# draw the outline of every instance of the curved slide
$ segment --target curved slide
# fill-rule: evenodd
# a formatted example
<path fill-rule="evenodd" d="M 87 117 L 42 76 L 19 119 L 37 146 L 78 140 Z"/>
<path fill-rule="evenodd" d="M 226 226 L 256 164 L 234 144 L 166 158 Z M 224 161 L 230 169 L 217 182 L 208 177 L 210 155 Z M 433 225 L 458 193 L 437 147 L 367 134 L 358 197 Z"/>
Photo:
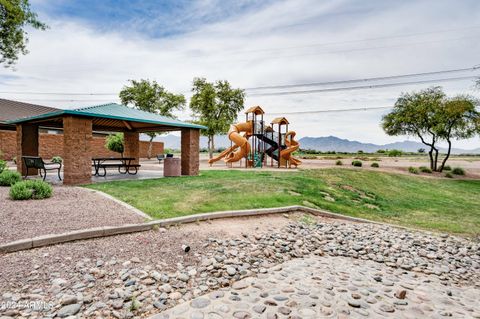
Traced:
<path fill-rule="evenodd" d="M 236 162 L 240 160 L 244 157 L 247 156 L 250 151 L 250 145 L 247 138 L 252 132 L 253 128 L 253 124 L 252 120 L 247 122 L 241 123 L 231 125 L 228 135 L 229 139 L 239 148 L 234 152 L 229 153 L 227 157 L 225 158 L 225 162 L 228 163 Z M 239 132 L 246 132 L 242 137 Z"/>
<path fill-rule="evenodd" d="M 280 156 L 283 161 L 288 161 L 290 168 L 292 164 L 296 167 L 301 164 L 300 160 L 292 156 L 291 153 L 295 152 L 299 148 L 299 144 L 298 141 L 294 140 L 294 138 L 296 134 L 294 131 L 290 131 L 286 133 L 285 138 L 286 149 L 282 150 L 281 149 Z"/>
<path fill-rule="evenodd" d="M 238 146 L 237 145 L 233 145 L 225 150 L 215 157 L 214 157 L 207 162 L 211 165 L 216 162 L 223 158 L 224 157 L 228 154 L 232 152 L 238 148 Z"/>

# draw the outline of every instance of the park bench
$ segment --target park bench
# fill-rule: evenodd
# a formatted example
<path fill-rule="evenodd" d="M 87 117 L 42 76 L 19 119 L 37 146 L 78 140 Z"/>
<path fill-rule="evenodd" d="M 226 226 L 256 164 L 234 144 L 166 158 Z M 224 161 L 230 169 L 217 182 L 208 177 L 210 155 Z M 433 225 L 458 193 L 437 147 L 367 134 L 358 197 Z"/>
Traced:
<path fill-rule="evenodd" d="M 22 159 L 26 169 L 26 172 L 24 178 L 27 178 L 28 174 L 28 170 L 29 168 L 38 169 L 40 173 L 40 176 L 44 178 L 42 179 L 45 180 L 46 179 L 46 175 L 48 170 L 57 170 L 58 176 L 59 179 L 62 180 L 60 174 L 60 172 L 62 165 L 61 163 L 49 162 L 44 162 L 42 158 L 41 157 L 33 156 L 22 156 Z M 43 175 L 42 173 L 43 170 Z"/>
<path fill-rule="evenodd" d="M 173 154 L 167 153 L 166 155 L 164 154 L 157 154 L 156 157 L 159 162 L 160 165 L 162 162 L 165 158 L 169 158 L 173 157 Z"/>
<path fill-rule="evenodd" d="M 131 164 L 136 158 L 127 158 L 121 157 L 123 158 L 92 158 L 93 163 L 92 165 L 95 171 L 94 176 L 106 177 L 106 168 L 117 168 L 120 174 L 127 174 L 134 175 L 138 173 L 138 168 L 142 166 L 139 164 Z M 100 169 L 103 169 L 103 174 L 100 174 Z"/>

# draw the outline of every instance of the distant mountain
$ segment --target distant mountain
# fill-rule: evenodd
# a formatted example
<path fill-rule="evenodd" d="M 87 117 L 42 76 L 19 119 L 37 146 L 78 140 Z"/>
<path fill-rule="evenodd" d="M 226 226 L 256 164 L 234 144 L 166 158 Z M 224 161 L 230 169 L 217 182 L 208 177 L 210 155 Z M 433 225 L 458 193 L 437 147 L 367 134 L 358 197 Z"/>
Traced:
<path fill-rule="evenodd" d="M 385 150 L 397 149 L 406 152 L 416 152 L 421 148 L 428 148 L 423 144 L 418 142 L 410 141 L 397 142 L 381 145 L 370 143 L 364 143 L 357 141 L 351 141 L 347 139 L 343 139 L 333 136 L 329 136 L 327 137 L 304 137 L 299 140 L 300 146 L 303 149 L 308 149 L 326 152 L 327 151 L 347 152 L 352 153 L 360 151 L 371 153 L 381 149 Z M 155 140 L 164 142 L 165 148 L 180 149 L 181 147 L 181 140 L 179 136 L 169 134 L 157 137 Z M 220 135 L 215 137 L 215 148 L 223 148 L 230 147 L 231 143 L 226 135 Z M 457 149 L 452 149 L 452 154 L 480 154 L 480 148 L 472 150 Z M 207 148 L 208 140 L 205 136 L 201 136 L 200 141 L 200 148 Z M 446 151 L 445 149 L 441 149 L 442 153 Z"/>
<path fill-rule="evenodd" d="M 164 143 L 165 148 L 177 149 L 181 149 L 181 140 L 180 136 L 173 135 L 169 134 L 170 135 L 162 135 L 155 138 L 155 141 L 160 141 Z M 231 143 L 226 135 L 219 135 L 214 137 L 214 144 L 216 148 L 223 148 L 230 147 Z M 200 148 L 208 148 L 208 138 L 204 136 L 200 136 Z"/>
<path fill-rule="evenodd" d="M 364 143 L 356 141 L 351 141 L 347 139 L 343 139 L 333 136 L 326 137 L 304 137 L 299 140 L 300 147 L 303 149 L 308 149 L 326 152 L 327 151 L 347 152 L 351 153 L 360 151 L 371 153 L 375 152 L 381 149 L 386 150 L 397 149 L 406 152 L 416 152 L 421 148 L 427 149 L 427 146 L 419 142 L 409 141 L 397 142 L 381 145 L 369 143 Z M 480 154 L 480 149 L 468 150 L 452 148 L 452 154 Z M 440 148 L 441 152 L 446 152 L 446 149 Z"/>

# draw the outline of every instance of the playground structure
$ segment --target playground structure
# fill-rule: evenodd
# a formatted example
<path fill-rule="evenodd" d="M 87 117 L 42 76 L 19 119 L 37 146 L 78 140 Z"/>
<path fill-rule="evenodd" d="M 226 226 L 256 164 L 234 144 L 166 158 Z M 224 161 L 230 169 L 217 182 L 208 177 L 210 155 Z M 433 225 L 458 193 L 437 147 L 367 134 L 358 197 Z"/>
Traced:
<path fill-rule="evenodd" d="M 289 122 L 285 117 L 275 118 L 270 125 L 265 125 L 263 117 L 265 113 L 260 106 L 256 106 L 249 108 L 246 112 L 246 122 L 231 125 L 228 135 L 232 145 L 217 156 L 209 160 L 210 165 L 222 159 L 228 164 L 245 160 L 245 167 L 259 167 L 268 166 L 268 159 L 270 159 L 270 166 L 285 167 L 291 168 L 292 165 L 296 167 L 301 164 L 300 160 L 292 156 L 292 153 L 296 151 L 299 147 L 299 143 L 294 138 L 296 134 L 294 131 L 288 131 Z M 277 127 L 276 131 L 273 129 Z"/>

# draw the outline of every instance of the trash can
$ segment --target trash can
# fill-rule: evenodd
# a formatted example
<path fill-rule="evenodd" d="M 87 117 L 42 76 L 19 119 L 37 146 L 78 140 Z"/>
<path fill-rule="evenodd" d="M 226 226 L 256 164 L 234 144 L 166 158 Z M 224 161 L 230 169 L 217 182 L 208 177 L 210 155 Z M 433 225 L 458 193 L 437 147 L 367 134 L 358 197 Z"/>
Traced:
<path fill-rule="evenodd" d="M 167 157 L 164 161 L 164 177 L 174 177 L 181 176 L 181 162 L 180 158 Z"/>

